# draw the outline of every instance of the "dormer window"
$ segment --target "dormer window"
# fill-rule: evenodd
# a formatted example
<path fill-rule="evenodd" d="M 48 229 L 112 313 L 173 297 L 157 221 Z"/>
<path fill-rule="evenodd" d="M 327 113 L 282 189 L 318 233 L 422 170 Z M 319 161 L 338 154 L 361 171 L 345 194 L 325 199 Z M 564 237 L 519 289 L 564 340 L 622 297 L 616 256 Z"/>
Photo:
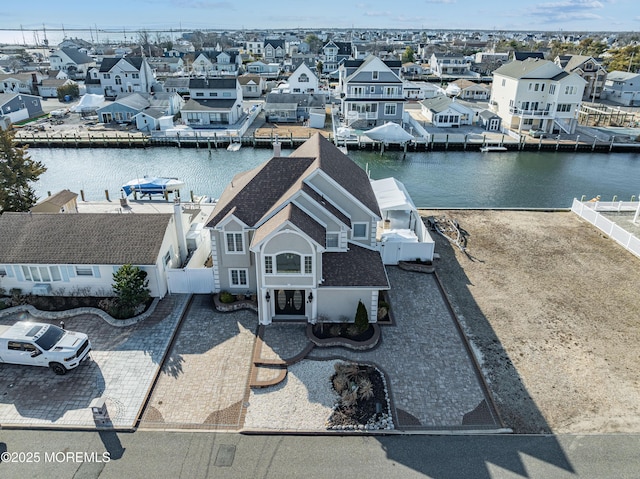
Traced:
<path fill-rule="evenodd" d="M 379 72 L 377 71 L 373 71 L 372 74 L 372 79 L 374 80 L 378 80 L 379 76 Z"/>

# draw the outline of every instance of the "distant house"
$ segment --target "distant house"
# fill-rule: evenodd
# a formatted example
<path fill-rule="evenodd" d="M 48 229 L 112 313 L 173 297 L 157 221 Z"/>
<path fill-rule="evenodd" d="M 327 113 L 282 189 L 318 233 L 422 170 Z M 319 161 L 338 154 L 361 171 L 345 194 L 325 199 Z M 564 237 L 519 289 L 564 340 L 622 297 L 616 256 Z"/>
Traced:
<path fill-rule="evenodd" d="M 90 69 L 96 66 L 96 61 L 85 53 L 76 48 L 64 47 L 57 50 L 49 56 L 50 65 L 52 69 L 66 71 L 72 79 L 82 79 Z"/>
<path fill-rule="evenodd" d="M 408 63 L 404 63 L 403 62 L 401 71 L 404 75 L 413 76 L 418 75 L 422 75 L 424 72 L 423 66 L 413 62 L 406 62 Z"/>
<path fill-rule="evenodd" d="M 321 60 L 323 64 L 323 73 L 327 74 L 337 70 L 341 61 L 352 58 L 352 45 L 350 42 L 328 41 L 322 48 Z"/>
<path fill-rule="evenodd" d="M 319 82 L 317 77 L 313 71 L 305 64 L 301 64 L 290 76 L 287 81 L 289 86 L 288 88 L 290 93 L 297 93 L 310 94 L 318 92 L 319 88 Z"/>
<path fill-rule="evenodd" d="M 285 41 L 281 39 L 264 39 L 263 57 L 266 63 L 281 63 L 284 59 L 286 54 Z"/>
<path fill-rule="evenodd" d="M 103 94 L 107 100 L 115 98 L 122 93 L 150 93 L 155 82 L 153 71 L 145 57 L 124 57 L 122 58 L 104 58 L 99 69 L 99 78 Z"/>
<path fill-rule="evenodd" d="M 301 122 L 307 120 L 312 110 L 320 110 L 324 111 L 326 104 L 326 96 L 318 94 L 292 93 L 276 93 L 272 92 L 267 94 L 266 101 L 264 107 L 266 121 L 279 123 L 288 122 Z"/>
<path fill-rule="evenodd" d="M 184 66 L 184 62 L 182 58 L 178 56 L 164 56 L 162 57 L 151 57 L 147 59 L 151 68 L 153 69 L 156 74 L 171 74 L 176 73 L 183 70 Z"/>
<path fill-rule="evenodd" d="M 406 100 L 422 100 L 435 97 L 443 92 L 442 88 L 429 82 L 411 82 L 405 80 L 403 83 L 403 95 Z"/>
<path fill-rule="evenodd" d="M 244 46 L 245 51 L 250 54 L 254 56 L 263 56 L 264 48 L 264 40 L 259 40 L 256 38 L 250 39 L 252 40 L 245 41 Z"/>
<path fill-rule="evenodd" d="M 443 95 L 421 101 L 422 114 L 436 127 L 458 127 L 462 125 L 472 125 L 475 111 L 444 95 Z"/>
<path fill-rule="evenodd" d="M 182 107 L 182 116 L 184 123 L 193 128 L 209 128 L 232 125 L 240 120 L 243 114 L 242 105 L 243 98 L 241 86 L 236 77 L 224 77 L 222 78 L 191 78 L 189 86 L 190 92 L 190 100 Z"/>
<path fill-rule="evenodd" d="M 480 77 L 477 73 L 471 71 L 471 61 L 464 56 L 464 55 L 452 53 L 432 53 L 430 61 L 430 67 L 433 74 L 441 78 L 447 78 Z"/>
<path fill-rule="evenodd" d="M 355 128 L 359 126 L 364 128 L 377 126 L 389 121 L 400 124 L 403 120 L 404 109 L 403 82 L 399 77 L 401 65 L 401 61 L 383 61 L 374 55 L 370 55 L 364 60 L 346 60 L 341 63 L 339 70 L 340 74 L 339 83 L 341 102 L 341 112 L 349 125 Z"/>
<path fill-rule="evenodd" d="M 590 56 L 580 55 L 562 55 L 555 58 L 554 62 L 569 73 L 576 73 L 586 81 L 586 83 L 583 95 L 583 100 L 592 101 L 599 97 L 604 87 L 607 76 L 607 70 L 602 66 L 601 61 Z"/>
<path fill-rule="evenodd" d="M 544 52 L 518 51 L 513 52 L 512 60 L 523 61 L 529 59 L 529 58 L 533 59 L 537 59 L 544 60 Z"/>
<path fill-rule="evenodd" d="M 489 105 L 491 111 L 501 117 L 503 127 L 520 132 L 532 129 L 541 129 L 548 133 L 561 132 L 574 133 L 577 123 L 577 116 L 580 106 L 586 81 L 575 73 L 569 73 L 553 62 L 534 58 L 521 61 L 515 60 L 505 64 L 493 72 L 492 90 Z"/>
<path fill-rule="evenodd" d="M 200 75 L 222 75 L 237 74 L 239 68 L 242 64 L 241 56 L 237 52 L 225 51 L 204 51 L 195 53 L 195 58 L 191 66 L 193 73 Z"/>
<path fill-rule="evenodd" d="M 242 90 L 242 94 L 243 98 L 258 98 L 262 96 L 266 91 L 266 82 L 265 78 L 259 75 L 251 74 L 245 74 L 238 77 L 238 81 L 241 86 Z"/>
<path fill-rule="evenodd" d="M 359 303 L 364 304 L 370 322 L 376 322 L 380 291 L 389 289 L 389 284 L 380 253 L 376 247 L 376 229 L 381 217 L 380 209 L 367 174 L 328 140 L 317 133 L 287 157 L 276 156 L 253 169 L 236 175 L 223 192 L 206 224 L 211 234 L 211 253 L 216 290 L 238 294 L 253 293 L 257 297 L 259 324 L 269 324 L 275 319 L 317 322 L 353 321 Z"/>
<path fill-rule="evenodd" d="M 51 294 L 71 294 L 76 290 L 87 290 L 91 295 L 100 296 L 112 293 L 113 273 L 124 264 L 134 264 L 147 273 L 148 285 L 152 297 L 164 297 L 168 290 L 166 269 L 180 265 L 180 261 L 176 254 L 180 247 L 174 214 L 133 214 L 89 213 L 69 214 L 47 213 L 16 213 L 6 212 L 0 216 L 0 271 L 5 289 L 18 288 L 26 295 L 36 291 Z"/>
<path fill-rule="evenodd" d="M 38 91 L 40 96 L 44 98 L 57 98 L 58 87 L 59 88 L 70 85 L 76 84 L 76 82 L 70 79 L 43 79 L 38 86 Z"/>
<path fill-rule="evenodd" d="M 464 79 L 459 79 L 451 83 L 459 88 L 460 94 L 456 97 L 466 100 L 488 100 L 490 96 L 490 88 L 483 84 Z"/>
<path fill-rule="evenodd" d="M 279 63 L 265 63 L 261 61 L 255 61 L 257 62 L 252 62 L 246 65 L 246 69 L 248 73 L 257 74 L 266 78 L 277 78 L 281 70 L 281 67 Z"/>
<path fill-rule="evenodd" d="M 10 123 L 14 123 L 44 115 L 41 103 L 41 98 L 38 96 L 20 93 L 2 93 L 0 96 L 0 120 L 4 119 Z M 0 125 L 5 124 L 1 120 Z"/>
<path fill-rule="evenodd" d="M 615 71 L 608 73 L 604 88 L 602 93 L 602 97 L 617 104 L 628 106 L 636 106 L 640 105 L 640 74 L 620 71 Z"/>
<path fill-rule="evenodd" d="M 55 193 L 55 194 L 48 196 L 34 205 L 30 210 L 33 213 L 78 213 L 77 200 L 78 194 L 66 189 Z"/>

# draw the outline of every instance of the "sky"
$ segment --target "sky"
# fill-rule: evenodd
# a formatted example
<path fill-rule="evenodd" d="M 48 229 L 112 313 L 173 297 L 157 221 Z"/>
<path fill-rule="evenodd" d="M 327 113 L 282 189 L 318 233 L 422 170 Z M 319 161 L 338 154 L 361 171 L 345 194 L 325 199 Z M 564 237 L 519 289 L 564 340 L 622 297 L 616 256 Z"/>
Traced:
<path fill-rule="evenodd" d="M 51 45 L 58 42 L 65 36 L 61 30 L 65 29 L 66 36 L 91 39 L 90 32 L 75 32 L 70 29 L 104 29 L 110 33 L 98 33 L 99 39 L 122 40 L 125 36 L 131 38 L 138 30 L 172 29 L 176 30 L 215 29 L 328 29 L 335 28 L 436 30 L 440 29 L 550 31 L 638 31 L 640 24 L 640 11 L 637 0 L 558 0 L 536 1 L 472 0 L 375 0 L 371 1 L 349 0 L 323 0 L 316 2 L 301 0 L 111 0 L 107 2 L 93 2 L 89 0 L 64 0 L 58 3 L 47 0 L 30 0 L 26 2 L 3 1 L 0 7 L 0 42 L 20 44 L 43 40 L 45 34 Z"/>

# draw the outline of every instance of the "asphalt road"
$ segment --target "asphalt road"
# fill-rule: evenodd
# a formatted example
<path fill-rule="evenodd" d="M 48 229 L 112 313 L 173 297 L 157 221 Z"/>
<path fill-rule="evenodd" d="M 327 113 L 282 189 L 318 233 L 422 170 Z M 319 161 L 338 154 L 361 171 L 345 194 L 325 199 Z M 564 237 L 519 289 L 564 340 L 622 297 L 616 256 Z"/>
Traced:
<path fill-rule="evenodd" d="M 640 435 L 546 436 L 420 436 L 414 435 L 378 437 L 278 436 L 251 436 L 232 433 L 188 432 L 158 432 L 140 431 L 133 433 L 99 432 L 70 432 L 1 430 L 0 435 L 0 478 L 75 478 L 225 478 L 406 478 L 427 477 L 437 479 L 552 478 L 640 478 Z"/>

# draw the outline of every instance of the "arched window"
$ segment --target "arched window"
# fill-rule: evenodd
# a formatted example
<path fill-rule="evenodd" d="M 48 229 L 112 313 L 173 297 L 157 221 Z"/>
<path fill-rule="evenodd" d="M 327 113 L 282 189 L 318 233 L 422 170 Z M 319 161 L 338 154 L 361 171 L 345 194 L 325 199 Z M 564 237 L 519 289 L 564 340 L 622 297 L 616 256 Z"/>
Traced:
<path fill-rule="evenodd" d="M 117 85 L 121 85 L 122 83 L 121 77 L 120 76 L 116 76 L 115 79 L 115 84 Z"/>
<path fill-rule="evenodd" d="M 299 82 L 309 82 L 309 78 L 307 74 L 303 73 L 299 76 Z"/>

